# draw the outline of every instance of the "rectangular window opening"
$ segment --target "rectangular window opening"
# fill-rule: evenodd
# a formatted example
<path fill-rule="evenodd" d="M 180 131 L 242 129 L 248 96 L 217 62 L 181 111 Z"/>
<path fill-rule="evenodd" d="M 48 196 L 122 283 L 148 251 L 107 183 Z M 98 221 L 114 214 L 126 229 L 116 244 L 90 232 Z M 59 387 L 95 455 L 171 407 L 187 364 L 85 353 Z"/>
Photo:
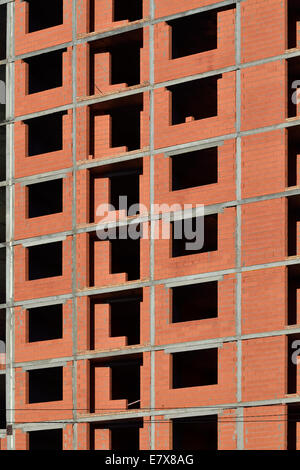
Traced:
<path fill-rule="evenodd" d="M 287 423 L 287 450 L 297 450 L 297 441 L 299 441 L 299 436 L 297 436 L 297 423 L 300 422 L 300 408 L 299 403 L 288 404 Z"/>
<path fill-rule="evenodd" d="M 296 48 L 298 47 L 297 38 L 297 23 L 299 23 L 300 19 L 300 5 L 298 0 L 288 0 L 288 49 Z"/>
<path fill-rule="evenodd" d="M 300 319 L 297 318 L 297 312 L 298 308 L 297 303 L 297 292 L 300 288 L 300 265 L 293 265 L 288 267 L 288 320 L 288 325 L 295 325 L 300 323 Z"/>
<path fill-rule="evenodd" d="M 223 75 L 216 75 L 216 76 L 204 78 L 186 82 L 171 86 L 167 88 L 171 93 L 171 125 L 175 125 L 213 117 L 218 115 L 218 81 Z"/>
<path fill-rule="evenodd" d="M 32 94 L 55 88 L 63 86 L 63 52 L 66 50 L 60 50 L 38 55 L 24 60 L 28 65 L 28 94 Z"/>
<path fill-rule="evenodd" d="M 217 251 L 218 247 L 218 214 L 213 214 L 202 217 L 195 217 L 191 219 L 184 219 L 172 222 L 171 221 L 172 233 L 172 257 L 177 257 L 190 255 L 213 251 Z"/>
<path fill-rule="evenodd" d="M 63 450 L 63 429 L 52 429 L 54 430 L 30 431 L 29 434 L 29 450 L 39 451 L 52 450 Z"/>
<path fill-rule="evenodd" d="M 38 279 L 54 277 L 62 275 L 62 241 L 38 245 L 27 248 L 28 252 L 28 280 L 34 280 Z"/>
<path fill-rule="evenodd" d="M 58 304 L 56 305 L 51 305 L 47 306 L 28 309 L 28 340 L 30 343 L 34 342 L 54 340 L 59 339 L 63 337 L 63 304 Z"/>
<path fill-rule="evenodd" d="M 127 0 L 125 3 L 124 0 L 113 0 L 113 21 L 115 22 L 120 21 L 127 20 L 131 22 L 136 21 L 143 18 L 143 0 Z"/>
<path fill-rule="evenodd" d="M 7 6 L 6 4 L 4 5 L 0 5 L 0 60 L 4 60 L 7 56 L 6 50 L 7 44 Z"/>
<path fill-rule="evenodd" d="M 52 368 L 39 369 L 31 370 L 27 371 L 28 376 L 29 394 L 29 403 L 37 403 L 57 401 L 61 401 L 63 398 L 63 367 L 50 367 Z"/>
<path fill-rule="evenodd" d="M 300 86 L 300 79 L 299 81 L 300 73 L 300 57 L 295 57 L 287 60 L 288 66 L 288 91 L 287 95 L 288 103 L 287 110 L 288 118 L 296 117 L 298 113 L 297 110 L 297 106 L 298 96 L 296 96 L 297 90 Z"/>
<path fill-rule="evenodd" d="M 296 186 L 298 182 L 300 167 L 299 162 L 300 164 L 300 126 L 294 126 L 287 129 L 288 137 L 288 186 Z"/>
<path fill-rule="evenodd" d="M 124 420 L 120 423 L 114 422 L 97 423 L 91 425 L 90 440 L 91 441 L 90 446 L 91 450 L 95 450 L 95 434 L 97 429 L 104 429 L 109 430 L 110 436 L 110 449 L 113 449 L 114 451 L 139 450 L 140 446 L 140 437 L 139 439 L 140 430 L 143 426 L 142 420 Z"/>
<path fill-rule="evenodd" d="M 213 349 L 208 349 L 174 353 L 172 355 L 172 387 L 173 389 L 194 387 L 218 384 L 218 348 L 211 348 Z"/>
<path fill-rule="evenodd" d="M 213 147 L 211 148 L 205 149 L 177 155 L 171 157 L 172 171 L 172 191 L 181 190 L 206 185 L 213 184 L 218 182 L 218 147 Z"/>
<path fill-rule="evenodd" d="M 1 374 L 0 377 L 0 429 L 5 429 L 6 427 L 6 379 L 5 374 Z"/>
<path fill-rule="evenodd" d="M 58 151 L 63 149 L 63 113 L 54 113 L 48 115 L 31 119 L 24 121 L 28 126 L 28 157 Z"/>
<path fill-rule="evenodd" d="M 297 225 L 300 221 L 300 196 L 293 196 L 288 198 L 288 256 L 296 256 L 298 251 L 297 244 Z"/>
<path fill-rule="evenodd" d="M 26 0 L 29 5 L 28 30 L 29 34 L 30 33 L 63 24 L 63 0 L 51 0 L 51 5 L 46 6 L 41 0 Z"/>
<path fill-rule="evenodd" d="M 288 336 L 287 347 L 288 349 L 286 358 L 287 360 L 287 394 L 297 394 L 297 365 L 298 355 L 295 353 L 299 350 L 300 340 L 300 334 L 292 334 Z"/>
<path fill-rule="evenodd" d="M 218 415 L 208 415 L 204 416 L 181 418 L 172 419 L 172 428 L 173 444 L 172 449 L 177 451 L 188 450 L 198 450 L 202 451 L 209 450 L 217 450 L 218 446 Z"/>
<path fill-rule="evenodd" d="M 63 208 L 63 179 L 57 179 L 44 182 L 32 184 L 27 186 L 28 208 L 28 218 L 32 218 L 39 217 L 62 212 Z"/>
<path fill-rule="evenodd" d="M 177 287 L 172 288 L 172 322 L 175 323 L 199 320 L 213 318 L 217 318 L 218 314 L 218 284 L 217 280 L 212 282 L 208 282 Z"/>
<path fill-rule="evenodd" d="M 0 126 L 0 181 L 4 181 L 6 178 L 6 126 Z"/>

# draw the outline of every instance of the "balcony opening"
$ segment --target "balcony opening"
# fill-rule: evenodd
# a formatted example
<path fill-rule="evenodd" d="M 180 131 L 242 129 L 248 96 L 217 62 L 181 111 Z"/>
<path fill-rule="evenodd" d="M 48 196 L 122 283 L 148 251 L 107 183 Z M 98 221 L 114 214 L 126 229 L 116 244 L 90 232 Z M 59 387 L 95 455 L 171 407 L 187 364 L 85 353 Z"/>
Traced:
<path fill-rule="evenodd" d="M 192 321 L 213 318 L 217 318 L 218 314 L 218 284 L 217 280 L 212 282 L 208 282 L 177 287 L 172 288 L 172 323 Z"/>
<path fill-rule="evenodd" d="M 26 0 L 29 5 L 28 30 L 29 34 L 30 33 L 63 24 L 63 0 L 51 0 L 51 6 L 46 7 L 44 3 L 39 0 Z"/>
<path fill-rule="evenodd" d="M 63 367 L 49 367 L 51 368 L 39 369 L 31 370 L 27 371 L 28 377 L 29 399 L 28 403 L 36 403 L 57 401 L 61 401 L 63 398 Z"/>
<path fill-rule="evenodd" d="M 213 184 L 218 182 L 218 147 L 214 147 L 205 149 L 173 156 L 171 157 L 172 171 L 172 191 L 181 190 L 206 185 Z"/>
<path fill-rule="evenodd" d="M 33 218 L 62 212 L 63 208 L 63 179 L 58 179 L 39 183 L 31 184 L 27 186 L 28 208 L 28 218 Z"/>
<path fill-rule="evenodd" d="M 141 322 L 140 317 L 140 304 L 142 301 L 142 290 L 134 290 L 129 294 L 131 295 L 120 293 L 96 296 L 91 299 L 90 310 L 91 314 L 90 321 L 90 348 L 91 350 L 95 349 L 96 337 L 95 338 L 96 308 L 97 304 L 108 304 L 110 308 L 109 323 L 109 337 L 126 337 L 126 345 L 135 345 L 140 344 L 140 326 Z"/>
<path fill-rule="evenodd" d="M 98 429 L 104 429 L 109 430 L 110 436 L 110 449 L 116 451 L 139 450 L 140 444 L 140 440 L 139 436 L 140 430 L 143 426 L 142 420 L 136 419 L 131 420 L 122 420 L 122 422 L 110 422 L 91 424 L 90 442 L 91 440 L 90 446 L 91 450 L 95 450 L 95 435 Z"/>
<path fill-rule="evenodd" d="M 28 94 L 32 94 L 55 88 L 62 86 L 63 82 L 62 78 L 63 76 L 63 52 L 66 50 L 61 50 L 35 56 L 24 60 L 28 65 Z"/>
<path fill-rule="evenodd" d="M 96 387 L 95 376 L 97 367 L 109 367 L 111 370 L 110 393 L 109 400 L 127 400 L 127 409 L 140 409 L 140 369 L 143 364 L 143 360 L 141 356 L 137 356 L 113 360 L 93 361 L 91 369 L 91 388 L 94 392 L 91 397 L 91 413 L 102 411 L 97 409 L 95 402 L 97 393 L 102 393 L 102 391 Z"/>
<path fill-rule="evenodd" d="M 297 292 L 300 288 L 300 265 L 293 265 L 288 267 L 288 321 L 288 325 L 295 325 L 300 322 L 300 318 L 298 318 L 297 311 L 299 307 L 300 312 L 300 306 L 297 305 Z"/>
<path fill-rule="evenodd" d="M 91 43 L 90 48 L 90 75 L 91 79 L 90 86 L 90 95 L 102 93 L 101 81 L 105 81 L 106 85 L 126 84 L 128 86 L 138 85 L 140 82 L 140 50 L 143 46 L 143 32 L 141 28 L 130 32 L 105 38 Z"/>
<path fill-rule="evenodd" d="M 142 159 L 135 159 L 124 163 L 108 165 L 96 168 L 90 171 L 90 223 L 94 223 L 98 205 L 107 202 L 113 206 L 116 211 L 123 209 L 128 214 L 128 209 L 134 205 L 136 209 L 134 214 L 130 213 L 130 215 L 135 215 L 138 211 L 136 204 L 139 204 L 140 192 L 140 177 L 143 173 L 143 163 Z M 101 192 L 99 192 L 98 187 L 101 186 L 103 179 L 108 179 L 108 201 L 104 201 Z M 124 205 L 122 202 L 124 199 Z"/>
<path fill-rule="evenodd" d="M 172 353 L 172 387 L 173 389 L 194 387 L 218 384 L 218 348 L 213 348 L 211 349 L 207 349 L 184 352 Z"/>
<path fill-rule="evenodd" d="M 218 10 L 214 10 L 202 13 L 200 13 L 173 20 L 167 23 L 171 26 L 172 48 L 171 58 L 174 59 L 212 50 L 217 49 L 218 43 L 217 37 L 218 33 L 217 26 L 218 26 L 217 17 Z"/>
<path fill-rule="evenodd" d="M 218 446 L 218 415 L 208 415 L 204 416 L 181 418 L 172 419 L 172 428 L 173 444 L 172 449 L 180 451 L 183 450 L 198 450 L 202 451 L 209 450 L 217 450 Z"/>
<path fill-rule="evenodd" d="M 6 427 L 6 379 L 5 374 L 1 374 L 0 377 L 0 429 L 5 429 Z"/>
<path fill-rule="evenodd" d="M 4 5 L 0 5 L 0 60 L 4 60 L 6 58 L 7 54 L 6 50 L 7 44 L 7 6 L 6 4 Z"/>
<path fill-rule="evenodd" d="M 300 196 L 293 196 L 288 198 L 288 256 L 296 256 L 298 252 L 297 241 L 298 237 L 297 236 L 297 226 L 300 221 Z"/>
<path fill-rule="evenodd" d="M 0 181 L 4 181 L 6 178 L 6 126 L 0 126 Z"/>
<path fill-rule="evenodd" d="M 55 113 L 44 116 L 24 121 L 28 126 L 28 157 L 58 151 L 63 149 L 63 113 Z"/>
<path fill-rule="evenodd" d="M 295 403 L 293 404 L 289 404 L 288 406 L 287 419 L 287 450 L 297 450 L 297 440 L 299 440 L 299 436 L 297 436 L 297 423 L 300 422 L 300 408 L 299 403 Z"/>
<path fill-rule="evenodd" d="M 288 137 L 288 186 L 295 186 L 299 183 L 297 181 L 300 169 L 299 161 L 300 155 L 300 126 L 294 126 L 287 129 Z"/>
<path fill-rule="evenodd" d="M 136 21 L 143 18 L 143 0 L 127 0 L 125 3 L 124 0 L 113 0 L 113 21 L 115 22 L 120 21 L 127 20 L 131 22 Z"/>
<path fill-rule="evenodd" d="M 63 434 L 62 429 L 52 429 L 54 430 L 31 431 L 29 433 L 29 450 L 36 450 L 34 451 L 42 450 L 40 451 L 49 450 L 63 450 Z"/>
<path fill-rule="evenodd" d="M 195 217 L 191 219 L 184 219 L 171 222 L 172 230 L 172 257 L 178 257 L 208 252 L 217 251 L 218 247 L 218 214 L 213 214 L 202 217 Z"/>
<path fill-rule="evenodd" d="M 298 47 L 297 40 L 297 25 L 300 21 L 300 5 L 298 0 L 288 0 L 288 49 L 296 48 Z"/>
<path fill-rule="evenodd" d="M 63 337 L 63 304 L 58 304 L 56 305 L 51 305 L 47 306 L 28 309 L 28 340 L 31 344 L 33 342 L 46 341 L 58 339 Z"/>
<path fill-rule="evenodd" d="M 288 92 L 287 94 L 288 104 L 287 108 L 288 118 L 296 117 L 298 114 L 297 109 L 298 105 L 297 104 L 298 96 L 296 96 L 298 88 L 300 87 L 300 83 L 299 79 L 300 75 L 300 57 L 296 57 L 287 60 L 288 66 Z"/>
<path fill-rule="evenodd" d="M 28 252 L 28 280 L 34 280 L 38 279 L 54 277 L 62 275 L 62 242 L 53 242 L 55 243 L 50 243 L 33 246 L 27 248 Z"/>
<path fill-rule="evenodd" d="M 141 113 L 143 109 L 143 97 L 141 94 L 137 94 L 124 98 L 100 103 L 92 107 L 90 144 L 91 155 L 95 155 L 95 132 L 103 133 L 103 124 L 99 129 L 95 129 L 95 116 L 106 116 L 108 120 L 107 127 L 109 132 L 108 135 L 108 143 L 110 148 L 126 147 L 126 151 L 131 151 L 139 149 L 141 145 L 140 128 Z M 105 141 L 102 145 L 107 145 Z"/>
<path fill-rule="evenodd" d="M 171 93 L 171 125 L 175 125 L 213 117 L 218 115 L 218 81 L 223 75 L 217 75 L 215 76 L 182 83 L 168 87 L 168 89 Z"/>

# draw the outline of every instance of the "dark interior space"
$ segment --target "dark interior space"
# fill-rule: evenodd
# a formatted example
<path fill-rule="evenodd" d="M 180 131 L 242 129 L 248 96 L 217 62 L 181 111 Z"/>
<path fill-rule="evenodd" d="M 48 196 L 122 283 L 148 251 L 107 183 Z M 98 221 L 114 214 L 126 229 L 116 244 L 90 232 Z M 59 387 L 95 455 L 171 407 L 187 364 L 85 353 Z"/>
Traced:
<path fill-rule="evenodd" d="M 195 235 L 191 238 L 192 234 L 196 234 L 200 244 L 201 236 L 201 226 L 203 222 L 203 218 L 200 218 L 184 219 L 172 222 L 172 257 L 184 256 L 207 252 L 216 251 L 218 248 L 218 214 L 204 215 L 204 241 L 201 248 L 197 248 L 197 243 L 195 243 L 194 250 L 186 244 L 192 244 L 197 240 Z"/>
<path fill-rule="evenodd" d="M 296 404 L 289 404 L 288 406 L 287 419 L 287 450 L 297 450 L 297 424 L 300 420 L 300 407 L 299 403 L 294 403 Z M 281 418 L 286 419 L 286 415 Z"/>
<path fill-rule="evenodd" d="M 28 64 L 28 94 L 33 94 L 57 87 L 61 87 L 63 83 L 63 52 L 66 50 L 59 50 L 31 57 L 24 61 Z"/>
<path fill-rule="evenodd" d="M 140 430 L 143 426 L 142 420 L 135 419 L 137 420 L 122 420 L 122 422 L 110 422 L 91 424 L 90 441 L 90 446 L 91 450 L 95 450 L 95 429 L 109 429 L 111 438 L 110 441 L 110 448 L 114 450 L 114 451 L 139 450 L 139 434 Z"/>
<path fill-rule="evenodd" d="M 28 126 L 28 157 L 56 151 L 62 150 L 63 146 L 63 113 L 53 113 L 48 115 L 24 121 Z"/>
<path fill-rule="evenodd" d="M 94 156 L 94 142 L 95 134 L 94 115 L 111 115 L 111 125 L 110 148 L 127 146 L 127 151 L 131 151 L 139 149 L 141 144 L 140 139 L 140 124 L 141 112 L 143 109 L 143 98 L 142 94 L 138 94 L 116 100 L 105 101 L 91 107 L 90 136 L 90 154 Z"/>
<path fill-rule="evenodd" d="M 172 355 L 172 388 L 174 389 L 211 385 L 218 383 L 218 348 L 213 348 L 211 349 L 207 349 L 174 353 Z"/>
<path fill-rule="evenodd" d="M 90 94 L 95 94 L 102 93 L 101 86 L 100 84 L 95 82 L 95 55 L 100 53 L 109 52 L 111 55 L 111 68 L 108 72 L 110 77 L 110 85 L 125 83 L 129 86 L 140 84 L 140 50 L 143 46 L 143 29 L 138 29 L 127 33 L 116 35 L 90 43 Z"/>
<path fill-rule="evenodd" d="M 194 120 L 199 120 L 212 117 L 217 116 L 218 112 L 218 81 L 223 75 L 216 75 L 216 76 L 199 79 L 182 83 L 168 87 L 168 89 L 171 93 L 171 107 L 172 111 L 171 118 L 171 125 L 181 124 L 186 122 L 187 118 L 191 118 Z"/>
<path fill-rule="evenodd" d="M 288 186 L 297 186 L 297 175 L 299 172 L 297 169 L 297 155 L 300 155 L 300 126 L 294 126 L 287 129 L 288 139 Z"/>
<path fill-rule="evenodd" d="M 293 196 L 288 198 L 288 256 L 297 256 L 297 222 L 300 221 L 300 196 Z"/>
<path fill-rule="evenodd" d="M 7 249 L 4 248 L 0 249 L 0 303 L 5 303 L 6 301 L 6 250 Z"/>
<path fill-rule="evenodd" d="M 63 450 L 63 436 L 62 429 L 52 429 L 54 430 L 30 431 L 29 434 L 29 450 L 39 451 L 48 450 Z"/>
<path fill-rule="evenodd" d="M 29 6 L 28 31 L 29 33 L 59 25 L 63 23 L 63 0 L 51 0 L 51 8 L 49 4 L 48 8 L 41 0 L 25 0 L 28 2 Z"/>
<path fill-rule="evenodd" d="M 106 294 L 92 297 L 90 305 L 90 348 L 91 350 L 95 349 L 95 305 L 100 303 L 103 304 L 109 304 L 111 309 L 110 312 L 110 337 L 118 337 L 123 336 L 127 337 L 127 345 L 133 345 L 140 344 L 140 304 L 143 299 L 142 289 L 134 290 L 129 293 L 125 291 L 124 294 L 122 291 L 114 294 Z"/>
<path fill-rule="evenodd" d="M 6 427 L 6 381 L 5 374 L 1 374 L 0 377 L 0 429 L 5 429 Z"/>
<path fill-rule="evenodd" d="M 0 242 L 5 242 L 6 240 L 6 188 L 1 186 L 0 191 Z"/>
<path fill-rule="evenodd" d="M 4 181 L 6 178 L 6 126 L 0 126 L 0 181 Z"/>
<path fill-rule="evenodd" d="M 55 242 L 53 243 L 43 244 L 30 247 L 27 248 L 28 252 L 28 280 L 33 280 L 58 276 L 62 276 L 62 242 Z"/>
<path fill-rule="evenodd" d="M 296 352 L 300 350 L 300 334 L 293 334 L 288 336 L 288 343 L 287 348 L 288 346 L 287 359 L 287 394 L 293 394 L 297 393 L 297 360 L 300 361 L 300 359 Z"/>
<path fill-rule="evenodd" d="M 0 122 L 2 122 L 6 120 L 6 66 L 4 65 L 0 67 Z"/>
<path fill-rule="evenodd" d="M 4 5 L 0 5 L 0 60 L 4 60 L 6 58 L 7 36 L 7 6 L 6 4 Z"/>
<path fill-rule="evenodd" d="M 172 51 L 171 58 L 174 59 L 211 50 L 216 49 L 218 44 L 217 35 L 218 34 L 217 27 L 217 16 L 218 12 L 215 8 L 214 10 L 202 13 L 199 13 L 191 15 L 168 22 L 172 29 L 171 36 L 172 34 Z"/>
<path fill-rule="evenodd" d="M 297 292 L 300 288 L 300 265 L 293 265 L 288 267 L 288 320 L 288 325 L 297 325 Z"/>
<path fill-rule="evenodd" d="M 37 403 L 44 402 L 59 401 L 63 399 L 63 367 L 49 367 L 51 368 L 39 369 L 31 370 L 27 371 L 28 375 L 29 395 L 29 403 Z"/>
<path fill-rule="evenodd" d="M 207 416 L 190 417 L 173 419 L 172 422 L 172 426 L 173 444 L 172 449 L 177 451 L 186 450 L 198 450 L 202 451 L 209 450 L 218 450 L 218 415 L 209 415 Z"/>
<path fill-rule="evenodd" d="M 300 5 L 299 0 L 288 0 L 288 49 L 296 48 L 297 46 L 297 24 L 300 20 Z"/>
<path fill-rule="evenodd" d="M 143 163 L 142 159 L 134 159 L 127 162 L 99 167 L 90 171 L 90 223 L 95 222 L 95 208 L 105 201 L 95 201 L 95 183 L 98 179 L 105 178 L 109 178 L 109 202 L 116 210 L 125 209 L 124 205 L 120 203 L 119 197 L 123 196 L 127 197 L 127 214 L 130 207 L 139 203 L 140 183 L 139 175 L 143 174 Z M 138 207 L 134 206 L 128 215 L 136 215 L 138 212 Z"/>
<path fill-rule="evenodd" d="M 143 18 L 143 0 L 126 0 L 124 3 L 124 0 L 113 0 L 113 21 L 117 22 L 118 21 L 126 20 L 131 21 L 135 21 Z"/>
<path fill-rule="evenodd" d="M 4 342 L 3 343 L 0 343 L 0 353 L 6 352 L 3 349 L 3 345 L 5 348 L 6 338 L 6 311 L 5 309 L 1 309 L 0 312 L 0 341 Z M 3 344 L 4 343 L 4 346 Z"/>
<path fill-rule="evenodd" d="M 53 214 L 62 212 L 63 208 L 63 179 L 62 178 L 39 183 L 31 184 L 27 186 L 28 204 L 28 218 L 33 218 Z"/>
<path fill-rule="evenodd" d="M 213 318 L 217 318 L 218 314 L 218 284 L 217 280 L 212 282 L 208 282 L 177 287 L 172 288 L 172 322 L 174 323 L 199 320 Z"/>
<path fill-rule="evenodd" d="M 287 95 L 288 103 L 287 108 L 288 118 L 297 117 L 297 106 L 296 101 L 300 101 L 300 95 L 296 96 L 296 90 L 300 87 L 300 83 L 297 84 L 296 82 L 299 82 L 300 72 L 300 57 L 295 57 L 287 60 L 288 66 L 288 91 Z"/>
<path fill-rule="evenodd" d="M 172 191 L 185 189 L 204 185 L 213 184 L 218 182 L 218 147 L 214 147 L 205 149 L 173 156 L 171 157 L 172 169 Z"/>
<path fill-rule="evenodd" d="M 33 308 L 28 310 L 28 342 L 34 342 L 52 340 L 62 338 L 63 334 L 63 304 L 58 304 L 56 305 L 52 305 L 41 307 Z"/>
<path fill-rule="evenodd" d="M 143 364 L 143 360 L 141 355 L 136 356 L 124 357 L 121 359 L 117 359 L 97 361 L 91 362 L 91 372 L 90 376 L 91 384 L 91 398 L 90 402 L 91 412 L 100 412 L 100 410 L 95 410 L 95 393 L 101 393 L 101 391 L 95 389 L 95 367 L 111 367 L 111 394 L 110 399 L 113 400 L 128 399 L 128 409 L 140 409 L 140 369 Z"/>

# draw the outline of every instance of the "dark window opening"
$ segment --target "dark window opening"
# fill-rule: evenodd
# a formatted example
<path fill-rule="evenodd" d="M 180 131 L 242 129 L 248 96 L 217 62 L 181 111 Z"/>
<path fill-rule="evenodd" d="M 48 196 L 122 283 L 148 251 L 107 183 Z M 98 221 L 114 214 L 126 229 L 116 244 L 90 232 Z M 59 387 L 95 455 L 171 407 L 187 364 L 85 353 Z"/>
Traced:
<path fill-rule="evenodd" d="M 5 374 L 1 374 L 0 377 L 0 429 L 5 429 L 6 427 L 6 381 Z"/>
<path fill-rule="evenodd" d="M 113 21 L 115 22 L 125 20 L 131 21 L 135 21 L 143 18 L 143 0 L 127 0 L 125 3 L 124 0 L 113 0 Z"/>
<path fill-rule="evenodd" d="M 218 284 L 217 280 L 212 282 L 208 282 L 172 288 L 172 322 L 174 323 L 198 320 L 213 318 L 218 317 Z"/>
<path fill-rule="evenodd" d="M 113 422 L 101 423 L 94 425 L 92 423 L 91 428 L 90 439 L 91 443 L 90 446 L 91 450 L 95 450 L 95 431 L 98 429 L 108 429 L 110 432 L 110 449 L 117 451 L 135 450 L 139 450 L 140 444 L 140 440 L 139 436 L 140 430 L 143 426 L 142 421 L 140 420 L 122 420 L 122 422 L 120 423 Z"/>
<path fill-rule="evenodd" d="M 287 421 L 287 450 L 297 450 L 297 437 L 300 438 L 297 435 L 297 423 L 300 422 L 300 407 L 298 403 L 294 403 L 296 404 L 289 404 L 288 406 Z"/>
<path fill-rule="evenodd" d="M 298 166 L 297 165 L 298 159 L 300 155 L 300 126 L 294 126 L 287 129 L 288 136 L 288 186 L 297 186 L 297 178 L 299 174 Z"/>
<path fill-rule="evenodd" d="M 35 56 L 24 60 L 28 65 L 28 94 L 33 94 L 54 88 L 61 87 L 63 83 L 62 79 L 63 67 L 63 50 L 61 50 Z"/>
<path fill-rule="evenodd" d="M 6 126 L 0 126 L 0 181 L 2 181 L 6 179 Z"/>
<path fill-rule="evenodd" d="M 300 265 L 294 265 L 288 267 L 288 316 L 287 321 L 288 319 L 288 325 L 295 325 L 300 322 L 300 319 L 297 318 L 297 292 L 300 288 Z"/>
<path fill-rule="evenodd" d="M 288 198 L 288 256 L 297 256 L 297 224 L 300 220 L 300 196 L 293 196 Z"/>
<path fill-rule="evenodd" d="M 298 0 L 288 0 L 288 49 L 296 48 L 298 47 L 297 40 L 297 24 L 300 20 L 300 5 Z"/>
<path fill-rule="evenodd" d="M 210 415 L 206 416 L 203 416 L 172 419 L 173 450 L 217 450 L 218 446 L 218 415 Z"/>
<path fill-rule="evenodd" d="M 0 349 L 0 353 L 4 353 L 6 351 L 2 349 L 4 349 L 6 341 L 6 313 L 5 309 L 1 309 L 0 312 L 0 342 L 2 341 L 4 343 L 0 343 Z"/>
<path fill-rule="evenodd" d="M 33 431 L 29 432 L 29 450 L 63 450 L 63 436 L 62 429 L 56 429 L 52 430 Z"/>
<path fill-rule="evenodd" d="M 26 0 L 29 4 L 29 12 L 28 31 L 29 33 L 59 25 L 63 23 L 63 0 L 51 0 L 51 6 L 46 7 L 44 3 L 39 0 Z"/>
<path fill-rule="evenodd" d="M 28 310 L 28 338 L 29 342 L 47 341 L 62 338 L 63 326 L 63 312 L 62 303 L 57 305 L 51 305 L 42 307 L 34 308 Z"/>
<path fill-rule="evenodd" d="M 63 367 L 53 367 L 49 368 L 30 370 L 28 371 L 29 397 L 29 403 L 37 403 L 44 402 L 59 401 L 63 399 Z"/>
<path fill-rule="evenodd" d="M 90 70 L 91 84 L 90 94 L 97 94 L 102 92 L 100 83 L 97 83 L 97 70 L 95 70 L 96 64 L 96 58 L 97 54 L 106 53 L 110 53 L 110 70 L 107 70 L 110 85 L 121 84 L 125 83 L 129 86 L 140 84 L 140 50 L 143 46 L 143 31 L 140 29 L 134 31 L 110 37 L 91 43 L 90 50 Z M 99 73 L 103 74 L 102 68 Z"/>
<path fill-rule="evenodd" d="M 218 383 L 218 351 L 217 347 L 212 349 L 208 349 L 174 353 L 172 355 L 172 376 L 173 378 L 172 389 L 212 385 Z"/>
<path fill-rule="evenodd" d="M 0 189 L 0 242 L 5 242 L 6 238 L 6 188 L 4 187 Z"/>
<path fill-rule="evenodd" d="M 207 252 L 216 251 L 218 248 L 218 214 L 207 215 L 207 216 L 189 219 L 185 219 L 172 222 L 172 257 L 184 256 Z"/>
<path fill-rule="evenodd" d="M 6 250 L 7 249 L 4 248 L 0 249 L 0 303 L 5 303 L 6 299 Z"/>
<path fill-rule="evenodd" d="M 140 409 L 140 369 L 143 364 L 142 357 L 137 358 L 128 358 L 121 360 L 97 362 L 92 363 L 91 374 L 91 390 L 95 390 L 91 397 L 91 413 L 98 412 L 101 410 L 95 409 L 95 395 L 102 392 L 95 389 L 95 367 L 110 367 L 111 369 L 110 400 L 127 400 L 128 404 L 127 405 L 128 409 Z"/>
<path fill-rule="evenodd" d="M 6 66 L 4 66 L 6 65 L 0 66 L 0 121 L 2 122 L 6 120 L 6 103 L 5 105 L 6 99 Z"/>
<path fill-rule="evenodd" d="M 62 150 L 63 146 L 63 113 L 55 113 L 25 121 L 28 126 L 28 157 Z"/>
<path fill-rule="evenodd" d="M 55 180 L 48 181 L 41 183 L 37 183 L 27 186 L 28 196 L 28 218 L 33 218 L 53 214 L 62 212 L 63 208 L 63 179 L 57 179 Z"/>
<path fill-rule="evenodd" d="M 213 184 L 218 182 L 218 147 L 205 149 L 178 155 L 171 157 L 172 167 L 172 191 L 185 189 L 204 185 Z"/>
<path fill-rule="evenodd" d="M 221 75 L 195 80 L 168 87 L 168 89 L 171 93 L 172 110 L 171 121 L 171 125 L 175 125 L 196 120 L 199 120 L 217 116 L 218 112 L 218 81 L 221 77 Z"/>
<path fill-rule="evenodd" d="M 299 83 L 300 71 L 300 57 L 296 57 L 287 60 L 288 64 L 288 94 L 287 100 L 288 98 L 288 104 L 287 108 L 288 118 L 297 117 L 297 98 L 296 94 L 298 89 L 300 85 Z"/>
<path fill-rule="evenodd" d="M 62 276 L 62 242 L 56 242 L 52 243 L 33 246 L 27 248 L 28 252 L 28 280 L 33 280 L 58 276 Z"/>
<path fill-rule="evenodd" d="M 96 199 L 95 186 L 100 178 L 109 178 L 109 198 L 108 202 L 113 206 L 116 211 L 125 209 L 128 216 L 128 208 L 133 207 L 129 214 L 130 215 L 136 215 L 139 211 L 136 205 L 139 204 L 140 192 L 140 175 L 143 174 L 143 164 L 142 159 L 135 160 L 119 164 L 108 165 L 104 167 L 95 169 L 90 172 L 90 188 L 91 192 L 90 203 L 90 221 L 91 223 L 95 222 L 95 210 L 98 206 L 98 205 L 106 201 Z M 127 199 L 122 202 L 125 196 Z"/>
<path fill-rule="evenodd" d="M 7 55 L 6 51 L 7 43 L 7 5 L 0 5 L 0 60 L 4 60 L 5 59 Z"/>
<path fill-rule="evenodd" d="M 297 361 L 299 361 L 297 353 L 300 347 L 300 334 L 294 334 L 292 335 L 288 335 L 288 343 L 287 348 L 288 346 L 287 359 L 287 394 L 297 394 Z"/>
<path fill-rule="evenodd" d="M 172 39 L 172 59 L 178 58 L 216 49 L 218 45 L 217 34 L 218 34 L 217 27 L 217 10 L 213 10 L 207 12 L 191 15 L 168 22 L 172 29 L 171 35 Z"/>
<path fill-rule="evenodd" d="M 110 337 L 127 337 L 127 345 L 133 345 L 140 344 L 140 301 L 142 303 L 143 295 L 141 290 L 132 290 L 130 296 L 122 293 L 120 293 L 105 295 L 96 296 L 91 299 L 90 310 L 90 348 L 91 350 L 95 349 L 95 309 L 97 304 L 109 304 L 110 308 Z"/>
<path fill-rule="evenodd" d="M 94 115 L 109 115 L 111 119 L 111 123 L 109 143 L 110 148 L 121 147 L 126 147 L 127 151 L 131 151 L 139 149 L 141 145 L 140 119 L 143 108 L 143 98 L 142 94 L 132 95 L 132 96 L 116 100 L 112 103 L 111 101 L 101 103 L 97 106 L 92 106 L 92 113 L 90 143 L 91 155 L 94 155 L 94 141 L 95 137 L 94 120 Z"/>

